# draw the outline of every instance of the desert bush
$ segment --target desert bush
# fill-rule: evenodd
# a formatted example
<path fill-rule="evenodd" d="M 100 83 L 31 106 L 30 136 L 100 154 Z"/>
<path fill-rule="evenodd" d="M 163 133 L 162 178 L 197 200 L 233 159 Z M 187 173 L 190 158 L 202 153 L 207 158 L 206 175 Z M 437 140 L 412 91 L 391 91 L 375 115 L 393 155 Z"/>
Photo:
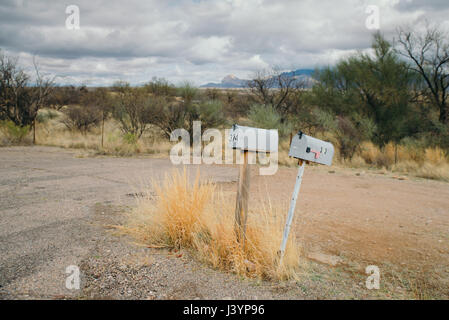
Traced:
<path fill-rule="evenodd" d="M 69 86 L 65 86 L 55 87 L 49 97 L 47 102 L 47 106 L 53 108 L 57 110 L 61 110 L 62 108 L 66 106 L 79 104 L 81 101 L 81 96 L 87 92 L 87 88 L 83 86 L 79 87 L 71 85 Z"/>
<path fill-rule="evenodd" d="M 149 83 L 145 84 L 144 88 L 150 93 L 156 96 L 163 96 L 167 97 L 176 95 L 176 87 L 168 82 L 166 79 L 162 78 L 153 77 L 153 78 Z"/>
<path fill-rule="evenodd" d="M 5 139 L 4 144 L 18 144 L 22 143 L 30 131 L 30 126 L 24 126 L 22 127 L 17 125 L 13 122 L 9 120 L 2 120 L 4 121 L 0 121 L 0 129 L 3 134 Z"/>
<path fill-rule="evenodd" d="M 349 118 L 340 116 L 336 119 L 338 128 L 336 131 L 336 136 L 338 140 L 338 145 L 341 157 L 344 159 L 351 159 L 355 154 L 360 145 L 363 140 L 363 132 L 358 129 L 354 123 Z"/>
<path fill-rule="evenodd" d="M 77 130 L 85 134 L 94 126 L 97 126 L 100 122 L 101 118 L 101 114 L 98 109 L 90 107 L 89 105 L 82 104 L 80 105 L 73 105 L 69 106 L 62 110 L 64 115 L 60 121 L 71 131 Z"/>
<path fill-rule="evenodd" d="M 205 90 L 204 95 L 205 96 L 207 100 L 222 100 L 222 95 L 223 97 L 221 90 L 220 90 L 216 88 L 209 88 Z"/>
<path fill-rule="evenodd" d="M 223 107 L 222 103 L 218 100 L 209 100 L 199 104 L 196 109 L 196 114 L 192 117 L 192 121 L 195 120 L 200 120 L 202 127 L 202 132 L 209 128 L 217 128 L 227 123 L 227 120 L 225 116 L 223 111 Z"/>
<path fill-rule="evenodd" d="M 198 90 L 192 83 L 188 81 L 184 81 L 176 90 L 177 94 L 177 96 L 181 97 L 186 105 L 190 105 L 197 96 L 198 92 Z"/>
<path fill-rule="evenodd" d="M 186 108 L 185 104 L 180 102 L 171 102 L 160 107 L 155 115 L 151 120 L 152 124 L 156 126 L 161 129 L 165 137 L 169 139 L 172 132 L 176 129 L 185 127 L 186 119 L 188 115 L 188 108 Z"/>
<path fill-rule="evenodd" d="M 159 197 L 155 206 L 149 198 L 140 199 L 137 209 L 131 217 L 127 225 L 119 228 L 134 237 L 144 245 L 157 248 L 167 248 L 188 249 L 194 256 L 215 268 L 250 277 L 254 277 L 274 279 L 283 279 L 295 276 L 299 261 L 299 249 L 292 235 L 288 244 L 282 267 L 278 265 L 278 251 L 282 235 L 284 219 L 282 214 L 270 207 L 263 208 L 249 218 L 246 234 L 245 246 L 241 245 L 237 240 L 235 232 L 234 208 L 213 183 L 200 181 L 199 172 L 192 184 L 185 170 L 183 174 L 175 171 L 172 176 L 167 176 L 161 186 L 154 186 Z"/>
<path fill-rule="evenodd" d="M 236 120 L 240 117 L 246 116 L 252 104 L 254 104 L 253 100 L 249 95 L 244 92 L 239 91 L 235 90 L 226 90 L 222 99 L 225 108 L 224 112 L 228 118 L 236 119 Z"/>
<path fill-rule="evenodd" d="M 131 133 L 126 133 L 123 137 L 124 141 L 129 144 L 132 145 L 137 143 L 138 139 L 137 139 L 136 135 L 135 135 Z"/>
<path fill-rule="evenodd" d="M 113 117 L 118 121 L 124 134 L 131 134 L 135 136 L 139 139 L 153 121 L 158 118 L 158 116 L 162 107 L 166 102 L 163 97 L 159 97 L 149 96 L 144 88 L 133 88 L 127 83 L 119 82 L 113 87 L 116 94 L 114 101 Z"/>
<path fill-rule="evenodd" d="M 253 104 L 248 113 L 248 118 L 251 124 L 257 127 L 268 129 L 278 129 L 279 135 L 282 137 L 288 135 L 291 131 L 291 127 L 287 122 L 281 123 L 281 115 L 270 105 L 263 105 Z"/>
<path fill-rule="evenodd" d="M 227 123 L 227 121 L 223 111 L 223 107 L 220 101 L 202 101 L 204 102 L 188 104 L 184 102 L 174 102 L 163 106 L 162 104 L 150 122 L 162 130 L 167 138 L 169 138 L 174 129 L 183 128 L 189 132 L 191 139 L 193 138 L 193 121 L 201 121 L 201 133 L 202 133 L 209 128 L 217 128 Z"/>
<path fill-rule="evenodd" d="M 283 124 L 298 107 L 301 103 L 301 98 L 305 84 L 305 82 L 299 79 L 285 74 L 279 67 L 274 67 L 270 69 L 258 71 L 247 84 L 248 90 L 254 102 L 266 105 L 271 105 L 277 112 L 281 118 Z"/>
<path fill-rule="evenodd" d="M 52 110 L 40 110 L 42 111 L 38 112 L 36 119 L 37 122 L 42 123 L 46 123 L 51 120 L 55 119 L 59 117 L 59 114 L 56 112 Z"/>
<path fill-rule="evenodd" d="M 33 125 L 39 109 L 45 105 L 52 91 L 54 78 L 48 78 L 41 75 L 35 62 L 35 71 L 35 83 L 31 81 L 32 77 L 21 67 L 18 64 L 18 59 L 4 55 L 0 49 L 0 119 L 7 119 L 13 122 L 16 126 L 25 127 Z"/>

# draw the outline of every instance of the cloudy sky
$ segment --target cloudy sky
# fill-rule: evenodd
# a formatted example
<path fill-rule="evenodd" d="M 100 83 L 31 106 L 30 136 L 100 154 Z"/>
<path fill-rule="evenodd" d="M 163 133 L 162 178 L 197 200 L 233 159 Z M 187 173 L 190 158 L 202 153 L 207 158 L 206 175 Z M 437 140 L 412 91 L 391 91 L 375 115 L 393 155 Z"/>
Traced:
<path fill-rule="evenodd" d="M 258 70 L 275 65 L 285 69 L 312 68 L 335 63 L 340 57 L 369 48 L 373 30 L 366 27 L 366 21 L 373 15 L 368 6 L 376 5 L 379 10 L 380 31 L 391 39 L 397 26 L 416 25 L 426 20 L 444 27 L 449 27 L 449 0 L 443 0 L 287 0 L 283 1 L 253 0 L 94 0 L 67 0 L 63 1 L 27 0 L 0 0 L 0 48 L 8 54 L 18 56 L 22 65 L 29 68 L 35 55 L 41 69 L 46 73 L 57 74 L 59 83 L 86 83 L 90 85 L 107 85 L 116 80 L 125 80 L 135 84 L 146 82 L 154 76 L 164 77 L 175 84 L 187 79 L 198 85 L 210 82 L 217 82 L 229 73 L 245 79 Z M 70 4 L 79 7 L 79 29 L 67 28 L 66 19 L 72 26 L 74 21 L 65 11 Z"/>

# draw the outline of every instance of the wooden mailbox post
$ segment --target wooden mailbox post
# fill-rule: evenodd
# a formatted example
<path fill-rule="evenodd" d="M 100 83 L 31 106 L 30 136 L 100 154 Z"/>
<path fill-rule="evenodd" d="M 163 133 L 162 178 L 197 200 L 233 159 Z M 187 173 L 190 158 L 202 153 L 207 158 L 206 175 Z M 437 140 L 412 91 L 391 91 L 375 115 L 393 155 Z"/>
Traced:
<path fill-rule="evenodd" d="M 270 130 L 249 127 L 241 126 L 234 124 L 230 133 L 229 139 L 231 147 L 234 149 L 240 150 L 243 156 L 243 162 L 240 166 L 238 181 L 238 186 L 236 199 L 235 224 L 236 233 L 238 241 L 244 245 L 245 242 L 249 195 L 250 181 L 249 152 L 277 152 L 278 148 L 278 131 L 274 129 Z"/>

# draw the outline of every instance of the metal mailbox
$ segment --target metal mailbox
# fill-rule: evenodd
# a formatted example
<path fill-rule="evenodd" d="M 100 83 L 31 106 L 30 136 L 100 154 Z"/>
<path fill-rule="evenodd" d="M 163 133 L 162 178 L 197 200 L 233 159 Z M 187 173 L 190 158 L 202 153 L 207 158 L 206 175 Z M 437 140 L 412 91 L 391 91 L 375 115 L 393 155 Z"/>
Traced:
<path fill-rule="evenodd" d="M 293 137 L 290 148 L 289 155 L 291 157 L 321 164 L 327 165 L 331 165 L 334 153 L 334 146 L 330 143 L 304 134 L 300 131 L 298 134 Z"/>
<path fill-rule="evenodd" d="M 278 144 L 279 138 L 277 129 L 263 129 L 238 125 L 234 124 L 230 132 L 229 139 L 230 144 L 233 149 L 237 149 L 250 151 L 265 152 L 278 152 Z"/>

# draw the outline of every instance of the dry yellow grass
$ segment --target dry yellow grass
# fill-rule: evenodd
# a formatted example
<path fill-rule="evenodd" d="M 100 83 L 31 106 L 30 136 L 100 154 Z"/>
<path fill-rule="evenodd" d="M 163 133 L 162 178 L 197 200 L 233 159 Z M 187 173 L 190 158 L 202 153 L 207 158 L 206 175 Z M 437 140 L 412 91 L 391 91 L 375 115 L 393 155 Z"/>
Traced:
<path fill-rule="evenodd" d="M 167 176 L 161 185 L 154 186 L 159 198 L 154 202 L 148 198 L 140 199 L 137 207 L 131 216 L 128 224 L 120 229 L 134 237 L 138 242 L 151 247 L 162 248 L 184 248 L 190 250 L 194 256 L 214 268 L 235 273 L 243 276 L 270 279 L 285 279 L 297 276 L 300 259 L 300 249 L 292 233 L 290 238 L 282 265 L 278 261 L 278 252 L 281 240 L 285 218 L 268 204 L 250 212 L 246 234 L 246 239 L 244 247 L 238 242 L 235 233 L 233 201 L 224 195 L 214 183 L 200 181 L 198 172 L 193 183 L 190 182 L 185 169 L 184 173 L 175 170 L 171 176 Z"/>
<path fill-rule="evenodd" d="M 438 147 L 421 150 L 415 148 L 398 145 L 395 164 L 395 147 L 393 143 L 387 144 L 382 151 L 371 142 L 364 142 L 361 147 L 360 156 L 356 154 L 350 163 L 343 163 L 344 165 L 354 167 L 360 167 L 364 165 L 368 166 L 373 165 L 379 168 L 388 168 L 394 172 L 408 173 L 415 176 L 430 179 L 449 181 L 449 160 L 444 151 Z"/>
<path fill-rule="evenodd" d="M 445 164 L 449 161 L 448 160 L 445 153 L 441 148 L 438 147 L 434 148 L 429 148 L 425 149 L 425 161 L 435 165 Z"/>
<path fill-rule="evenodd" d="M 85 149 L 92 150 L 97 154 L 104 155 L 130 156 L 142 153 L 168 155 L 173 144 L 168 141 L 163 141 L 159 136 L 161 132 L 153 132 L 156 130 L 150 130 L 147 134 L 143 135 L 137 143 L 129 143 L 123 138 L 123 134 L 120 130 L 117 123 L 113 120 L 106 121 L 105 125 L 104 144 L 101 148 L 101 133 L 100 128 L 95 128 L 85 134 L 78 131 L 72 131 L 67 129 L 65 125 L 56 120 L 51 120 L 44 124 L 37 124 L 37 144 L 67 148 Z"/>

